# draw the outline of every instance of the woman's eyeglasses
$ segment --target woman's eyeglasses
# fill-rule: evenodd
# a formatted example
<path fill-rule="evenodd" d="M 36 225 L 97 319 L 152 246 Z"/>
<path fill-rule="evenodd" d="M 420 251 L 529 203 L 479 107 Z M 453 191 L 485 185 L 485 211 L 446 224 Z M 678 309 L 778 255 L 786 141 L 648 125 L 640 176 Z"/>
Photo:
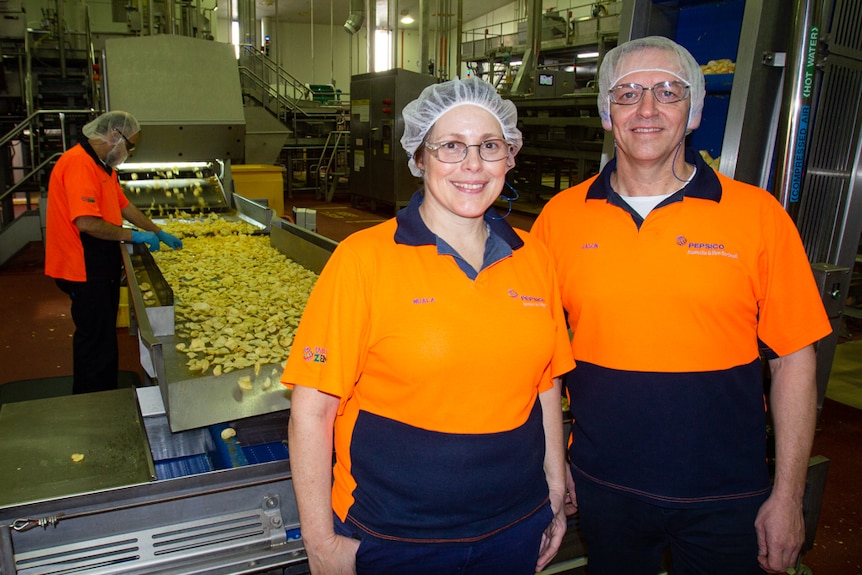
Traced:
<path fill-rule="evenodd" d="M 471 145 L 458 141 L 446 141 L 438 143 L 426 143 L 425 148 L 429 150 L 438 160 L 444 163 L 458 163 L 466 159 L 468 149 L 472 147 L 477 147 L 480 158 L 485 161 L 494 162 L 505 159 L 509 154 L 512 149 L 512 144 L 502 139 L 491 139 L 477 144 Z"/>

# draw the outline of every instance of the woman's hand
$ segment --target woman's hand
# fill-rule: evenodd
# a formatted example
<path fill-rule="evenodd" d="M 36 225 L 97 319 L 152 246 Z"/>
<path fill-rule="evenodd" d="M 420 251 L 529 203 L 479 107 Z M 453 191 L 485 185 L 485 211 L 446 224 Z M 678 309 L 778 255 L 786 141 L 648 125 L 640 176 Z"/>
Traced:
<path fill-rule="evenodd" d="M 335 534 L 332 537 L 315 545 L 313 550 L 306 548 L 309 560 L 309 567 L 312 575 L 356 575 L 356 555 L 360 542 L 354 539 Z"/>
<path fill-rule="evenodd" d="M 547 566 L 557 553 L 567 529 L 567 522 L 565 512 L 565 507 L 562 497 L 551 494 L 551 506 L 554 516 L 552 520 L 544 532 L 542 536 L 536 568 L 536 572 L 540 572 Z"/>

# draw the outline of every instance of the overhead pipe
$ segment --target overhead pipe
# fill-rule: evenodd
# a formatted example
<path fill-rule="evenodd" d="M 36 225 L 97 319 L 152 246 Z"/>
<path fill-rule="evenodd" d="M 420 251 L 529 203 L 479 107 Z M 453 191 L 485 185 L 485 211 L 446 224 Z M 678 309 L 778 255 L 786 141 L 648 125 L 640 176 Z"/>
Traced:
<path fill-rule="evenodd" d="M 811 0 L 796 0 L 785 60 L 782 111 L 779 121 L 776 145 L 774 194 L 795 220 L 799 208 L 801 187 L 804 177 L 805 158 L 808 136 L 813 125 L 812 106 L 814 91 L 817 85 L 817 50 L 819 39 L 818 22 L 815 18 L 815 3 Z"/>
<path fill-rule="evenodd" d="M 350 0 L 350 12 L 347 20 L 344 25 L 344 28 L 346 32 L 352 35 L 356 34 L 361 28 L 364 22 L 366 14 L 365 9 L 365 0 Z"/>

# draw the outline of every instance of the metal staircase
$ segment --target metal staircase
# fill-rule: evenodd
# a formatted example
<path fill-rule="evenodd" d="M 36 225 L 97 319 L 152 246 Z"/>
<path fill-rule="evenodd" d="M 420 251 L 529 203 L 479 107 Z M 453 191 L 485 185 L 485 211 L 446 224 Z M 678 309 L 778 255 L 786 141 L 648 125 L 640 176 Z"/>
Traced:
<path fill-rule="evenodd" d="M 340 184 L 345 185 L 350 172 L 348 160 L 349 149 L 350 131 L 337 130 L 330 133 L 325 143 L 317 164 L 313 165 L 311 170 L 315 177 L 315 191 L 316 199 L 331 202 L 336 191 Z"/>
<path fill-rule="evenodd" d="M 240 49 L 239 67 L 242 89 L 247 105 L 258 105 L 265 108 L 292 130 L 292 144 L 306 146 L 310 144 L 323 145 L 330 132 L 336 129 L 337 124 L 344 119 L 349 112 L 349 105 L 334 99 L 323 99 L 317 98 L 312 88 L 299 81 L 269 57 L 250 45 L 242 45 Z"/>
<path fill-rule="evenodd" d="M 287 189 L 290 196 L 297 190 L 313 190 L 318 198 L 326 198 L 329 202 L 341 182 L 350 175 L 346 166 L 349 143 L 349 102 L 340 100 L 340 94 L 329 87 L 330 91 L 321 91 L 322 86 L 309 86 L 299 81 L 268 56 L 252 45 L 242 45 L 240 49 L 239 70 L 245 106 L 262 106 L 292 132 L 284 143 L 278 162 L 286 167 L 288 180 Z M 305 173 L 304 180 L 293 181 L 295 173 Z"/>

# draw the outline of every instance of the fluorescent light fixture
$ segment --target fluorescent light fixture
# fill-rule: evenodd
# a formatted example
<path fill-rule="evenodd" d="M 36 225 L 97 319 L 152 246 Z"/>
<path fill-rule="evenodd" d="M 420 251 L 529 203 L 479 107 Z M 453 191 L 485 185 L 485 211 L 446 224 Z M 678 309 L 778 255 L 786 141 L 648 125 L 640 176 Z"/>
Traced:
<path fill-rule="evenodd" d="M 518 60 L 514 61 L 512 61 L 508 64 L 511 66 L 520 66 L 522 63 L 522 61 Z"/>
<path fill-rule="evenodd" d="M 578 54 L 577 57 L 580 61 L 580 59 L 585 59 L 596 58 L 599 56 L 599 52 L 586 52 L 584 53 Z"/>

